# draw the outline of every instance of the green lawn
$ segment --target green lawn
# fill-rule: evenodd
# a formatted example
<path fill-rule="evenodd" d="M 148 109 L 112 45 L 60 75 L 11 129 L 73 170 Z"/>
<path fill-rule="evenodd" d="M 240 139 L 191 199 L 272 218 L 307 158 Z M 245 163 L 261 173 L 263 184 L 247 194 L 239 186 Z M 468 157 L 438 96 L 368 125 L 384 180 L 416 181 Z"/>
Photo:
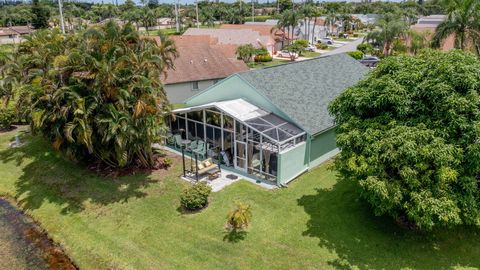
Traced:
<path fill-rule="evenodd" d="M 318 52 L 314 52 L 306 51 L 304 52 L 302 52 L 302 57 L 309 58 L 317 57 L 321 55 L 322 54 Z"/>
<path fill-rule="evenodd" d="M 274 66 L 287 63 L 292 61 L 280 59 L 273 59 L 272 61 L 268 62 L 251 62 L 247 64 L 251 69 L 257 69 L 272 66 Z"/>
<path fill-rule="evenodd" d="M 211 202 L 206 210 L 193 214 L 183 214 L 178 211 L 180 191 L 187 184 L 178 178 L 181 168 L 178 159 L 171 171 L 117 178 L 101 178 L 73 163 L 66 161 L 40 138 L 24 137 L 27 145 L 17 149 L 7 149 L 8 143 L 19 130 L 0 135 L 0 193 L 14 197 L 24 209 L 43 225 L 54 239 L 62 244 L 68 253 L 81 269 L 319 269 L 454 269 L 480 266 L 480 237 L 478 229 L 457 228 L 450 231 L 440 230 L 428 234 L 399 229 L 389 218 L 375 217 L 359 196 L 356 185 L 348 182 L 337 182 L 334 172 L 324 165 L 302 176 L 285 189 L 268 191 L 247 182 L 240 181 L 211 196 Z M 235 200 L 247 201 L 253 208 L 253 222 L 247 234 L 230 237 L 224 233 L 223 226 L 226 215 Z"/>

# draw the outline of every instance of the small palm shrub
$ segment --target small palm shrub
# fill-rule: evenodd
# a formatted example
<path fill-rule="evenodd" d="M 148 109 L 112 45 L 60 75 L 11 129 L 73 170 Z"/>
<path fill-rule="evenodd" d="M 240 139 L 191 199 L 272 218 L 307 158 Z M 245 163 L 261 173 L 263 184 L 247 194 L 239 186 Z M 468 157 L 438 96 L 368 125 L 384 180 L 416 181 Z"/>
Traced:
<path fill-rule="evenodd" d="M 208 198 L 211 192 L 211 187 L 204 182 L 200 182 L 193 185 L 185 189 L 184 190 L 180 197 L 181 205 L 184 209 L 190 210 L 192 211 L 201 209 L 205 207 L 208 203 Z"/>
<path fill-rule="evenodd" d="M 360 44 L 357 46 L 357 50 L 363 52 L 365 54 L 370 54 L 372 53 L 374 48 L 373 47 L 371 44 L 367 43 L 362 43 L 364 44 Z"/>
<path fill-rule="evenodd" d="M 249 225 L 251 221 L 252 217 L 251 207 L 250 205 L 245 203 L 240 202 L 236 204 L 236 208 L 230 212 L 227 216 L 226 228 L 231 231 L 234 231 L 246 229 Z"/>
<path fill-rule="evenodd" d="M 3 109 L 1 110 L 0 111 L 0 129 L 5 129 L 3 130 L 10 129 L 10 128 L 15 119 L 15 115 L 13 111 L 14 110 L 7 109 Z"/>

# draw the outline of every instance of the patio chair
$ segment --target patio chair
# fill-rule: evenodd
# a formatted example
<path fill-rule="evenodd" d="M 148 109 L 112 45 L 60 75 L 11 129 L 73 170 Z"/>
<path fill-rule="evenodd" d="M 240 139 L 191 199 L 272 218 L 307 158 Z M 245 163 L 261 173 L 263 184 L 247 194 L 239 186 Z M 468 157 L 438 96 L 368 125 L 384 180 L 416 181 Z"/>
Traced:
<path fill-rule="evenodd" d="M 200 156 L 202 158 L 200 159 L 205 159 L 207 153 L 206 149 L 206 145 L 205 142 L 201 141 L 199 141 L 197 145 L 197 148 L 194 150 L 192 152 Z"/>
<path fill-rule="evenodd" d="M 181 135 L 177 134 L 178 135 L 174 135 L 175 147 L 182 148 L 182 146 L 187 146 L 185 147 L 189 146 L 183 142 Z"/>
<path fill-rule="evenodd" d="M 193 152 L 193 150 L 196 150 L 199 142 L 199 140 L 195 140 L 191 142 L 186 148 L 187 151 L 189 152 Z"/>

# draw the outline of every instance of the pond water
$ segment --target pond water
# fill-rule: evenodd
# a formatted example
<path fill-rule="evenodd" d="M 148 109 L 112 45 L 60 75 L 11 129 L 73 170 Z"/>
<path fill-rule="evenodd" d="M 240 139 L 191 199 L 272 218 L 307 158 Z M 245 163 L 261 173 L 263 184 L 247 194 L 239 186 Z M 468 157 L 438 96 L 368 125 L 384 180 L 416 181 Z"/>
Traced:
<path fill-rule="evenodd" d="M 4 199 L 0 198 L 0 269 L 32 269 L 39 270 L 48 269 L 61 270 L 59 269 L 72 270 L 77 269 L 75 266 L 65 254 L 62 249 L 50 240 L 47 235 L 32 219 L 25 215 L 17 208 Z"/>

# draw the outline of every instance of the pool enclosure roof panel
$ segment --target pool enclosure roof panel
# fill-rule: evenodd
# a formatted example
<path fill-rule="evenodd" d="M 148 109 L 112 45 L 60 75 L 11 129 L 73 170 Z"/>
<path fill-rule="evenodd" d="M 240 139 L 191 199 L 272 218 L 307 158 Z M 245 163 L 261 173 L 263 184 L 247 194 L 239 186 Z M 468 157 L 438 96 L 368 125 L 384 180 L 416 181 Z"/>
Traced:
<path fill-rule="evenodd" d="M 215 102 L 193 107 L 174 110 L 173 113 L 186 113 L 203 109 L 214 107 L 220 110 L 234 118 L 244 123 L 248 126 L 264 135 L 270 139 L 280 143 L 305 134 L 304 131 L 293 124 L 274 114 L 266 111 L 242 99 L 235 99 L 233 100 Z"/>

